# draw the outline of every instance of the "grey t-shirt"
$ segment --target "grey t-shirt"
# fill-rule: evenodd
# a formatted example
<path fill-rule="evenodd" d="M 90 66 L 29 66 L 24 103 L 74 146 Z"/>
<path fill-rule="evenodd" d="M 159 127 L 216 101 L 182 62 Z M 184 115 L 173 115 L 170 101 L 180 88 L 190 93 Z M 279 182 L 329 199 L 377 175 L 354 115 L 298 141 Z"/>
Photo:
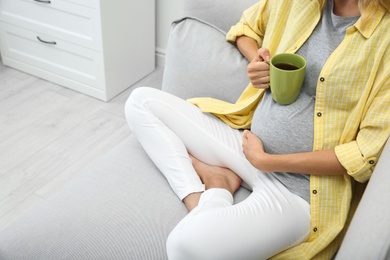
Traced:
<path fill-rule="evenodd" d="M 355 23 L 359 17 L 339 17 L 333 14 L 333 1 L 327 1 L 321 20 L 318 24 L 310 37 L 297 53 L 305 58 L 307 62 L 307 66 L 305 80 L 300 94 L 297 100 L 293 103 L 289 105 L 281 105 L 275 102 L 272 98 L 271 92 L 267 90 L 254 115 L 251 130 L 256 135 L 263 141 L 266 152 L 273 154 L 286 154 L 312 151 L 313 146 L 314 132 L 313 123 L 317 81 L 323 66 L 330 55 L 338 46 L 344 38 L 346 29 Z M 272 174 L 292 192 L 303 198 L 310 203 L 310 187 L 309 183 L 310 179 L 309 175 L 298 174 L 287 172 L 273 172 L 269 174 Z"/>

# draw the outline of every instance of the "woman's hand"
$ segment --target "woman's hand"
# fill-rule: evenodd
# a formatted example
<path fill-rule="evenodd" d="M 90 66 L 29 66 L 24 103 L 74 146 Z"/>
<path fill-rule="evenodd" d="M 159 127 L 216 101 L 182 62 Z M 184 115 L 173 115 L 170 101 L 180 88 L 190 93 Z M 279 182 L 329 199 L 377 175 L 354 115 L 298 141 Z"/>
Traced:
<path fill-rule="evenodd" d="M 255 167 L 265 172 L 267 172 L 268 171 L 267 166 L 263 163 L 268 155 L 265 151 L 264 148 L 262 141 L 255 135 L 250 131 L 248 130 L 244 130 L 242 148 L 243 146 L 243 152 L 247 160 Z"/>
<path fill-rule="evenodd" d="M 264 48 L 260 48 L 257 52 L 257 56 L 248 64 L 247 69 L 248 76 L 251 82 L 254 87 L 264 89 L 269 88 L 270 75 L 269 72 L 269 65 L 268 63 L 270 59 L 270 54 L 268 49 Z"/>
<path fill-rule="evenodd" d="M 258 48 L 257 42 L 253 39 L 249 37 L 245 36 L 239 36 L 236 41 L 237 46 L 241 53 L 245 56 L 249 63 L 247 67 L 248 76 L 253 86 L 257 88 L 262 88 L 264 89 L 269 87 L 268 82 L 269 84 L 269 67 L 268 63 L 266 63 L 270 61 L 270 53 L 268 49 L 264 48 Z"/>
<path fill-rule="evenodd" d="M 340 175 L 347 174 L 346 170 L 339 161 L 335 153 L 334 149 L 330 149 L 304 153 L 284 154 L 269 154 L 265 152 L 263 144 L 261 140 L 249 130 L 245 130 L 243 136 L 243 152 L 248 161 L 256 168 L 264 172 L 289 172 L 305 174 L 324 175 Z"/>

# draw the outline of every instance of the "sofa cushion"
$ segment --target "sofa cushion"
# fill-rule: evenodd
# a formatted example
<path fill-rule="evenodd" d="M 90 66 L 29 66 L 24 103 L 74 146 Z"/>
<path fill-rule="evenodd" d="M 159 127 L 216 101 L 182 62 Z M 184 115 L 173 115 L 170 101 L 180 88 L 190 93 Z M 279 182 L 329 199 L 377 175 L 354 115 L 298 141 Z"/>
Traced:
<path fill-rule="evenodd" d="M 173 23 L 171 28 L 170 37 L 168 42 L 163 81 L 162 88 L 163 90 L 183 98 L 204 97 L 212 97 L 231 102 L 235 102 L 249 82 L 247 75 L 247 61 L 241 54 L 236 47 L 226 41 L 224 32 L 216 27 L 198 19 L 190 18 L 184 18 Z"/>
<path fill-rule="evenodd" d="M 72 181 L 59 193 L 35 210 L 0 233 L 0 260 L 15 259 L 160 259 L 164 259 L 165 240 L 169 232 L 186 213 L 185 207 L 170 190 L 169 186 L 165 185 L 165 180 L 148 158 L 133 136 L 124 141 L 105 157 L 94 164 L 79 177 Z"/>
<path fill-rule="evenodd" d="M 184 0 L 183 9 L 183 13 L 185 16 L 196 17 L 212 24 L 225 31 L 229 30 L 231 26 L 237 23 L 241 17 L 243 11 L 260 0 L 212 0 L 214 1 L 206 0 Z"/>
<path fill-rule="evenodd" d="M 165 243 L 168 235 L 173 228 L 187 213 L 185 206 L 171 190 L 166 180 L 147 156 L 133 134 L 112 150 L 100 160 L 95 162 L 78 177 L 68 183 L 63 189 L 40 206 L 12 224 L 0 233 L 0 260 L 41 260 L 74 259 L 92 260 L 99 259 L 166 259 Z M 235 195 L 235 201 L 241 201 L 250 193 L 242 188 Z"/>

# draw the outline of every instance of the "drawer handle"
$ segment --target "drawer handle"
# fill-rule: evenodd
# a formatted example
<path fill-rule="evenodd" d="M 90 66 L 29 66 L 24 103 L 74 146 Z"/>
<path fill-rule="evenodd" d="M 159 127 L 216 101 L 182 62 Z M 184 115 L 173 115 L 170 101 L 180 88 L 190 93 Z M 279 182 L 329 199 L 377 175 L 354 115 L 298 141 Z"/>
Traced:
<path fill-rule="evenodd" d="M 42 40 L 38 35 L 37 38 L 40 42 L 47 44 L 55 45 L 58 44 L 54 41 L 46 41 Z"/>
<path fill-rule="evenodd" d="M 42 3 L 50 4 L 51 2 L 52 1 L 44 0 L 34 0 L 34 1 Z"/>

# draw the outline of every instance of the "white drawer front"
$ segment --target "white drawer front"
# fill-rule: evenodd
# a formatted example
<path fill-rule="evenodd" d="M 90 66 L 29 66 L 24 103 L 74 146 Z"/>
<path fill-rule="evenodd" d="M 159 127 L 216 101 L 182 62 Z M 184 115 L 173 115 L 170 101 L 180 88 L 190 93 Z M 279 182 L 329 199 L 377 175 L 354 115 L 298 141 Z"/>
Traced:
<path fill-rule="evenodd" d="M 2 42 L 3 56 L 11 58 L 35 67 L 84 84 L 97 88 L 102 88 L 98 83 L 103 81 L 102 62 L 101 55 L 97 52 L 90 49 L 81 47 L 50 36 L 38 34 L 38 33 L 6 24 L 0 23 L 0 30 Z"/>
<path fill-rule="evenodd" d="M 59 1 L 65 1 L 80 5 L 89 7 L 94 8 L 99 8 L 99 0 L 58 0 Z M 53 0 L 49 0 L 52 2 Z M 57 1 L 55 0 L 53 1 Z"/>
<path fill-rule="evenodd" d="M 1 20 L 8 23 L 39 31 L 86 47 L 100 50 L 100 25 L 99 10 L 73 3 L 75 1 L 63 0 L 52 0 L 45 2 L 45 0 L 40 0 L 41 2 L 34 0 L 2 0 L 0 3 L 0 10 Z M 95 3 L 95 1 L 89 0 L 84 0 L 80 3 Z"/>

